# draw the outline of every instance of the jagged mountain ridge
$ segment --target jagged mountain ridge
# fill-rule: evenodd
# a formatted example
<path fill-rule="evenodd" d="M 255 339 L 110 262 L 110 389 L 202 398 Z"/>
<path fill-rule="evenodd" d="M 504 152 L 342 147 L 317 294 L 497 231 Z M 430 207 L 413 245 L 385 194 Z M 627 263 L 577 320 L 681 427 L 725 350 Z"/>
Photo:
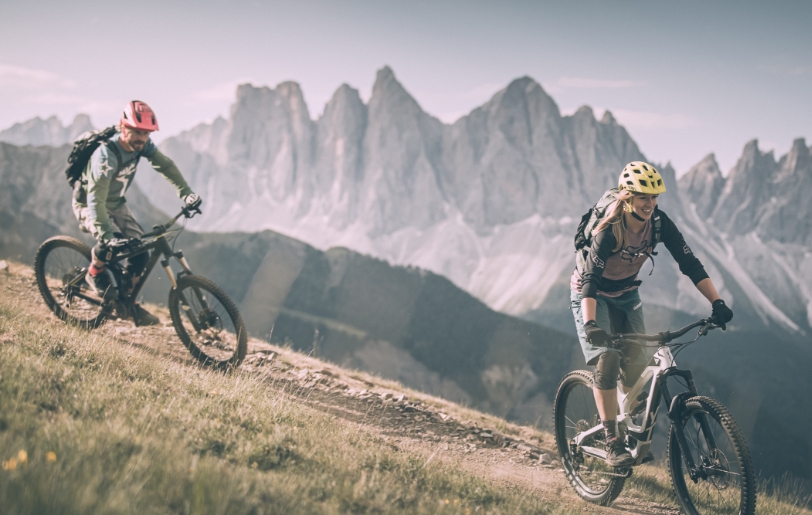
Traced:
<path fill-rule="evenodd" d="M 729 266 L 728 270 L 742 287 L 745 294 L 761 307 L 756 313 L 763 321 L 772 320 L 805 332 L 812 317 L 812 211 L 807 200 L 812 191 L 812 159 L 804 138 L 795 139 L 789 152 L 776 161 L 772 152 L 761 152 L 755 139 L 747 143 L 742 156 L 726 178 L 721 177 L 713 155 L 707 156 L 679 180 L 679 187 L 683 202 L 687 207 L 685 219 L 712 258 L 720 262 L 734 261 L 735 266 Z M 716 197 L 708 195 L 708 189 L 718 193 Z"/>
<path fill-rule="evenodd" d="M 65 127 L 55 115 L 44 120 L 38 117 L 16 124 L 0 132 L 0 141 L 19 146 L 28 145 L 40 146 L 45 145 L 57 147 L 71 143 L 83 133 L 94 129 L 89 118 L 86 114 L 77 114 L 71 124 Z"/>
<path fill-rule="evenodd" d="M 299 86 L 291 81 L 272 88 L 241 85 L 228 119 L 219 119 L 166 140 L 161 146 L 191 177 L 190 184 L 204 196 L 213 216 L 192 226 L 196 229 L 220 231 L 274 229 L 319 247 L 344 246 L 400 264 L 411 264 L 442 274 L 495 309 L 520 316 L 548 308 L 574 265 L 570 240 L 578 217 L 612 184 L 625 162 L 645 158 L 626 130 L 607 112 L 597 121 L 591 109 L 584 106 L 571 116 L 562 116 L 553 99 L 531 78 L 517 78 L 485 104 L 448 126 L 424 112 L 387 67 L 378 72 L 370 101 L 365 105 L 355 89 L 345 85 L 338 89 L 319 118 L 312 121 Z M 809 257 L 809 217 L 791 209 L 796 197 L 810 194 L 807 147 L 801 139 L 778 163 L 751 143 L 727 181 L 718 171 L 686 174 L 700 182 L 677 184 L 675 171 L 668 165 L 660 167 L 670 191 L 661 197 L 661 207 L 680 223 L 723 291 L 747 315 L 800 332 L 811 325 L 812 293 L 804 284 L 812 283 L 812 262 Z M 700 315 L 707 306 L 670 259 L 662 259 L 643 294 L 648 302 Z M 145 191 L 160 205 L 172 201 L 172 194 L 154 174 L 146 176 Z M 763 188 L 759 176 L 775 176 L 775 187 Z M 770 262 L 770 274 L 764 275 L 763 261 Z M 743 209 L 740 200 L 753 204 Z"/>
<path fill-rule="evenodd" d="M 423 112 L 387 67 L 379 72 L 368 107 L 348 85 L 338 90 L 317 122 L 310 122 L 299 87 L 289 82 L 274 89 L 241 85 L 229 118 L 165 140 L 162 147 L 185 170 L 196 170 L 191 182 L 207 200 L 217 216 L 195 227 L 200 230 L 256 230 L 269 227 L 323 248 L 339 244 L 401 264 L 413 264 L 445 275 L 495 308 L 518 314 L 540 303 L 553 280 L 572 263 L 569 249 L 548 247 L 545 242 L 561 233 L 560 222 L 570 226 L 573 202 L 581 209 L 613 182 L 609 173 L 630 160 L 643 158 L 633 141 L 609 114 L 598 122 L 587 107 L 569 117 L 561 115 L 553 100 L 531 78 L 518 79 L 483 106 L 449 127 Z M 528 230 L 546 235 L 523 248 L 525 255 L 551 255 L 541 271 L 538 266 L 511 267 L 512 253 L 505 255 L 503 244 L 509 240 L 524 241 Z M 538 293 L 537 299 L 519 299 L 492 280 L 525 268 L 520 276 L 501 279 L 499 283 L 520 281 Z M 152 177 L 153 183 L 143 186 L 159 204 L 170 201 L 164 187 Z M 216 142 L 206 137 L 218 132 Z"/>

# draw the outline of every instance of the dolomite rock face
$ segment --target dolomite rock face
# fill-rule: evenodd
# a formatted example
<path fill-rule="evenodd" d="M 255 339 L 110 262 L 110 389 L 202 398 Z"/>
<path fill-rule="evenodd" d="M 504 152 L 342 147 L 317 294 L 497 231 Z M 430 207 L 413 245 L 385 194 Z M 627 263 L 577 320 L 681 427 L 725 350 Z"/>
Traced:
<path fill-rule="evenodd" d="M 387 66 L 378 71 L 368 104 L 363 102 L 356 89 L 342 84 L 317 120 L 312 120 L 299 85 L 290 81 L 270 88 L 239 85 L 229 117 L 198 126 L 162 142 L 161 149 L 175 160 L 194 189 L 204 198 L 204 216 L 191 220 L 190 229 L 217 232 L 275 230 L 323 249 L 341 245 L 400 265 L 415 265 L 443 275 L 496 310 L 525 317 L 552 307 L 567 295 L 567 277 L 573 268 L 572 235 L 579 216 L 611 185 L 626 162 L 647 159 L 627 132 L 607 110 L 599 120 L 586 105 L 570 116 L 562 116 L 554 100 L 530 77 L 517 78 L 479 107 L 448 126 L 424 111 Z M 757 140 L 747 143 L 736 166 L 725 177 L 711 153 L 678 180 L 670 164 L 658 165 L 668 189 L 658 204 L 675 221 L 720 288 L 749 318 L 799 332 L 809 328 L 812 317 L 812 202 L 812 160 L 806 141 L 798 138 L 787 155 L 778 158 L 759 149 Z M 668 257 L 657 260 L 657 272 L 645 278 L 645 302 L 701 315 L 706 303 Z M 179 204 L 173 189 L 144 162 L 135 181 L 153 203 L 168 212 Z M 49 134 L 77 131 L 83 118 L 79 117 L 69 129 L 55 120 L 30 120 L 0 133 L 22 144 L 45 141 L 42 127 L 49 125 Z"/>
<path fill-rule="evenodd" d="M 80 113 L 66 128 L 55 115 L 44 120 L 38 117 L 32 119 L 25 122 L 15 124 L 11 127 L 0 132 L 0 141 L 19 146 L 29 145 L 38 146 L 46 145 L 56 147 L 73 142 L 81 134 L 94 128 L 88 116 Z"/>

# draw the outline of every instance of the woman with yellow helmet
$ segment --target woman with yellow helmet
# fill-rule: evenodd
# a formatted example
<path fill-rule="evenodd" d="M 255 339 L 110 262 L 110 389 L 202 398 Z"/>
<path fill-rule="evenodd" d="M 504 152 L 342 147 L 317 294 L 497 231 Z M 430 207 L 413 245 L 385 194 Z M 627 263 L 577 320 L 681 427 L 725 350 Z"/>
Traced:
<path fill-rule="evenodd" d="M 697 288 L 711 303 L 713 315 L 722 327 L 733 318 L 732 312 L 721 298 L 703 266 L 693 253 L 673 221 L 657 207 L 658 196 L 666 191 L 662 176 L 654 167 L 639 160 L 626 165 L 620 175 L 617 190 L 611 190 L 611 203 L 591 233 L 591 244 L 579 251 L 576 268 L 571 277 L 571 305 L 579 338 L 587 364 L 595 366 L 593 393 L 606 435 L 608 449 L 606 463 L 616 467 L 629 466 L 634 460 L 617 435 L 616 421 L 618 408 L 617 381 L 619 374 L 624 388 L 633 386 L 648 362 L 645 353 L 639 348 L 624 348 L 622 361 L 620 353 L 606 346 L 612 332 L 646 333 L 638 288 L 641 283 L 637 277 L 642 266 L 651 256 L 657 243 L 661 240 L 677 262 L 682 273 L 690 278 Z"/>

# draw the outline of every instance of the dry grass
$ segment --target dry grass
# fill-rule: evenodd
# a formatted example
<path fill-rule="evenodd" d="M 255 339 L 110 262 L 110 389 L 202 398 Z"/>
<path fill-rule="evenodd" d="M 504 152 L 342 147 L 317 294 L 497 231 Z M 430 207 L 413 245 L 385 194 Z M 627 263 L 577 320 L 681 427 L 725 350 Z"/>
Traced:
<path fill-rule="evenodd" d="M 805 507 L 810 505 L 810 497 L 801 494 L 801 490 L 799 485 L 790 480 L 778 480 L 764 483 L 759 488 L 756 513 L 766 515 L 812 515 L 812 511 Z M 639 498 L 666 505 L 676 505 L 676 498 L 666 466 L 663 462 L 658 466 L 644 465 L 636 468 L 632 477 L 626 483 L 623 493 Z"/>
<path fill-rule="evenodd" d="M 0 295 L 0 513 L 224 513 L 569 513 L 589 509 L 587 504 L 547 504 L 514 485 L 494 484 L 440 459 L 427 463 L 424 455 L 396 448 L 369 428 L 308 408 L 256 374 L 240 373 L 226 375 L 192 367 L 95 332 L 82 331 L 51 319 L 45 321 L 27 312 L 21 299 Z M 553 436 L 420 393 L 363 372 L 347 372 L 283 348 L 280 356 L 302 366 L 329 368 L 380 388 L 405 393 L 461 421 L 469 421 L 554 448 Z M 623 495 L 671 506 L 676 502 L 666 469 L 643 465 L 626 484 Z M 809 503 L 788 480 L 765 485 L 759 495 L 758 514 L 812 514 L 802 507 Z"/>
<path fill-rule="evenodd" d="M 514 489 L 501 488 L 441 463 L 427 464 L 421 456 L 398 450 L 359 426 L 302 406 L 253 374 L 224 375 L 171 362 L 99 334 L 30 318 L 10 299 L 0 300 L 0 459 L 0 512 L 11 513 L 485 513 L 546 513 L 558 510 Z"/>

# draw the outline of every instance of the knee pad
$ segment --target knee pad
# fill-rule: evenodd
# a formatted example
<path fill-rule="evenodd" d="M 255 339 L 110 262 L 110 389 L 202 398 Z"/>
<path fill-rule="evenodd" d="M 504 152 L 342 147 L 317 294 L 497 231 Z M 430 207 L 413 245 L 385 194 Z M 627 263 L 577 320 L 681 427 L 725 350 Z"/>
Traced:
<path fill-rule="evenodd" d="M 597 388 L 601 390 L 612 390 L 616 388 L 618 376 L 620 371 L 620 356 L 618 352 L 610 350 L 600 354 L 594 373 L 594 383 Z"/>
<path fill-rule="evenodd" d="M 112 257 L 112 250 L 101 240 L 96 243 L 92 249 L 92 254 L 94 258 L 105 263 L 107 263 Z"/>

